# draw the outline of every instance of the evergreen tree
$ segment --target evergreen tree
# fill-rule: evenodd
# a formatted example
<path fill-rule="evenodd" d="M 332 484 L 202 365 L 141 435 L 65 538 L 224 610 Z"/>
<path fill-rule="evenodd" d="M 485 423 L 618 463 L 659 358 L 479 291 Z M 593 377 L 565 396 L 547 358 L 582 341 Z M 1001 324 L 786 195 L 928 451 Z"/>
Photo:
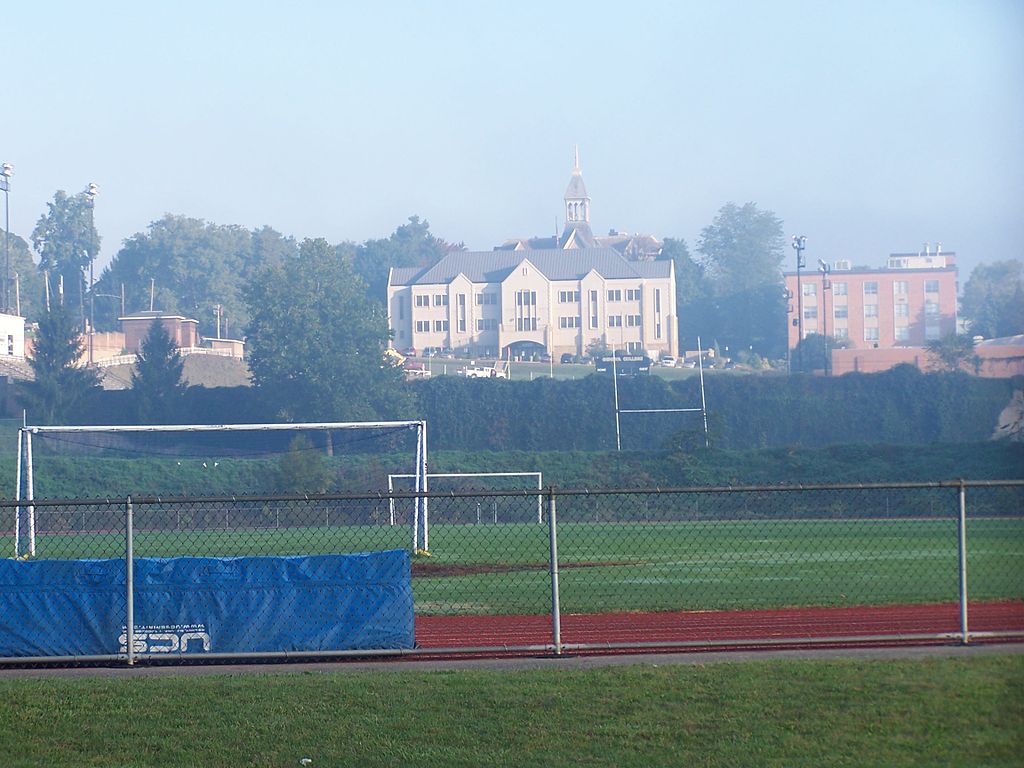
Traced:
<path fill-rule="evenodd" d="M 33 345 L 33 355 L 29 362 L 34 374 L 34 380 L 23 384 L 22 390 L 26 408 L 36 424 L 66 424 L 86 421 L 84 411 L 92 394 L 99 389 L 99 378 L 96 369 L 79 364 L 84 347 L 75 315 L 64 305 L 57 305 L 41 317 Z"/>
<path fill-rule="evenodd" d="M 160 319 L 156 318 L 151 325 L 146 337 L 142 342 L 137 361 L 131 375 L 131 388 L 139 421 L 143 423 L 165 423 L 173 420 L 179 411 L 184 388 L 182 377 L 184 362 L 173 341 Z"/>

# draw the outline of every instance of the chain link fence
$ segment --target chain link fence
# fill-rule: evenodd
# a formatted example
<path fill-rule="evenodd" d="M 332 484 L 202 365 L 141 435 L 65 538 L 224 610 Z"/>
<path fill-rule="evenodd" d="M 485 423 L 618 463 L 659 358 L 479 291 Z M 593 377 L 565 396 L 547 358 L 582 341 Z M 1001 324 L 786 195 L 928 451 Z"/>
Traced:
<path fill-rule="evenodd" d="M 96 658 L 168 658 L 201 653 L 209 657 L 351 653 L 551 652 L 626 649 L 976 640 L 1024 636 L 1024 481 L 610 490 L 474 491 L 285 497 L 147 499 L 0 504 L 0 544 L 9 555 L 0 579 L 0 633 L 29 633 L 40 627 L 13 628 L 23 602 L 43 593 L 56 597 L 42 618 L 74 632 L 84 619 L 74 604 L 78 589 L 108 589 L 118 642 Z M 167 582 L 188 562 L 200 568 L 186 584 L 192 598 L 234 584 L 246 598 L 231 598 L 233 643 L 212 640 L 207 618 L 169 624 L 147 619 L 139 601 L 168 592 Z M 384 605 L 365 584 L 386 585 L 400 570 L 411 586 L 410 604 Z M 79 564 L 79 572 L 63 572 L 34 591 L 27 568 L 54 561 Z M 359 572 L 338 577 L 336 556 L 368 557 L 368 553 L 399 553 L 403 559 L 385 565 L 356 559 Z M 352 622 L 379 632 L 371 639 L 345 645 L 331 629 Z M 415 613 L 415 644 L 388 643 L 406 608 Z M 265 630 L 282 620 L 309 627 L 300 646 Z M 0 644 L 0 657 L 23 662 L 24 656 Z M 41 652 L 27 655 L 54 659 L 78 655 Z M 117 564 L 103 573 L 97 563 Z"/>

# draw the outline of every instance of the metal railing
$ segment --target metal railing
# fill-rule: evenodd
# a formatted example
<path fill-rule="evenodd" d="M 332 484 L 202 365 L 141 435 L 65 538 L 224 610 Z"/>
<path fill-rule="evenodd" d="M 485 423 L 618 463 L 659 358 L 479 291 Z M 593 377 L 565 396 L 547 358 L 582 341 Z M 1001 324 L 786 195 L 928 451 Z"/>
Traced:
<path fill-rule="evenodd" d="M 1024 636 L 1024 480 L 649 489 L 478 491 L 349 495 L 33 501 L 36 560 L 124 560 L 123 614 L 124 640 L 115 652 L 86 660 L 167 658 L 187 653 L 179 638 L 154 648 L 137 634 L 157 634 L 134 614 L 133 599 L 152 585 L 134 578 L 135 564 L 146 560 L 321 555 L 407 549 L 419 509 L 430 518 L 430 551 L 414 554 L 411 567 L 417 647 L 392 654 L 521 653 L 752 646 L 973 641 Z M 14 529 L 25 522 L 27 508 L 3 501 L 0 544 L 14 556 Z M 212 646 L 205 657 L 367 654 L 367 649 L 296 654 L 286 648 L 223 654 Z M 0 629 L 5 623 L 3 596 L 13 588 L 0 583 Z M 25 655 L 1 655 L 6 662 L 25 662 Z M 544 513 L 538 523 L 538 497 Z"/>

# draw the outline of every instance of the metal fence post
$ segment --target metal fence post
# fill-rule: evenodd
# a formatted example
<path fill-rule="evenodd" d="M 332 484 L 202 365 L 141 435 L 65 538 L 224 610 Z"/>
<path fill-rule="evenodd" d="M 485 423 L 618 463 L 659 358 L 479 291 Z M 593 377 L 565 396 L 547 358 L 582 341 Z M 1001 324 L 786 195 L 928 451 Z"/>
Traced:
<path fill-rule="evenodd" d="M 129 666 L 134 665 L 134 578 L 133 567 L 134 563 L 133 542 L 133 505 L 131 496 L 127 496 L 125 507 L 126 533 L 126 640 L 127 662 Z"/>
<path fill-rule="evenodd" d="M 965 645 L 969 643 L 968 626 L 967 565 L 966 520 L 966 484 L 962 478 L 959 482 L 958 496 L 959 500 L 958 542 L 959 564 L 959 586 L 960 620 L 961 643 Z"/>
<path fill-rule="evenodd" d="M 556 501 L 554 488 L 549 486 L 548 495 L 549 527 L 551 595 L 552 633 L 555 654 L 559 656 L 562 652 L 560 632 L 559 579 L 557 540 Z"/>

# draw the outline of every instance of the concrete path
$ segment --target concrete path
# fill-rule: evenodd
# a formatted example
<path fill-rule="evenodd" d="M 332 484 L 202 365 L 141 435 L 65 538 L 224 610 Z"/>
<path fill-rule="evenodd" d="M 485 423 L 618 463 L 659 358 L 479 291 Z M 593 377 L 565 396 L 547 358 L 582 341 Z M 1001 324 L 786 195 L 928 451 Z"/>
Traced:
<path fill-rule="evenodd" d="M 0 667 L 0 680 L 24 678 L 125 678 L 180 677 L 218 675 L 266 675 L 320 673 L 339 674 L 356 672 L 392 673 L 461 670 L 486 671 L 512 671 L 542 669 L 588 669 L 640 665 L 688 665 L 785 660 L 886 660 L 890 659 L 969 658 L 982 655 L 1005 654 L 1024 655 L 1024 643 L 985 643 L 968 646 L 950 645 L 903 646 L 879 648 L 841 648 L 794 650 L 721 651 L 577 656 L 462 659 L 424 659 L 410 660 L 301 662 L 291 663 L 174 665 L 158 666 L 21 669 Z"/>

